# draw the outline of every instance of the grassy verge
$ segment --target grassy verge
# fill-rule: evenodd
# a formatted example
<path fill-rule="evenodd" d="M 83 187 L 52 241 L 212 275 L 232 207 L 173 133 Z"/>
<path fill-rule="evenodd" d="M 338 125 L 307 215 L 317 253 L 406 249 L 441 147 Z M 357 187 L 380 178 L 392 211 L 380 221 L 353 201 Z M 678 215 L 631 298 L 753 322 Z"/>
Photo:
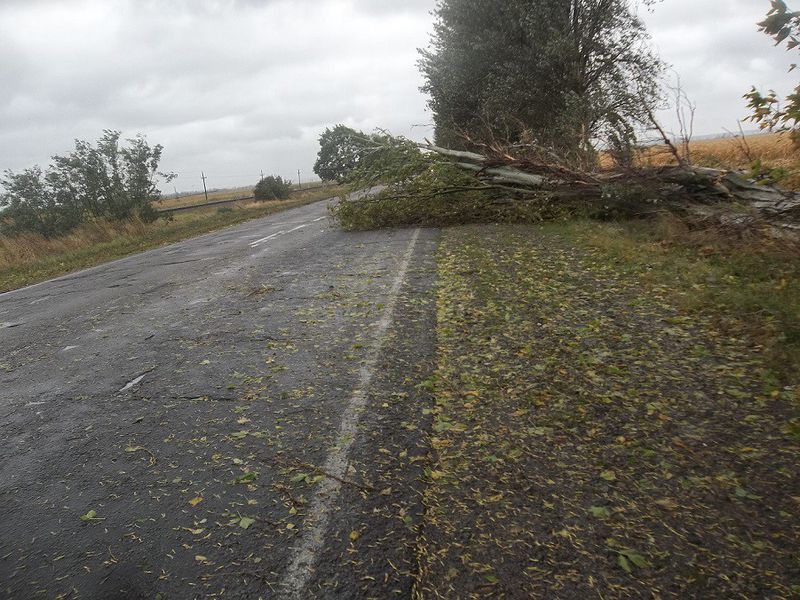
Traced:
<path fill-rule="evenodd" d="M 11 290 L 166 244 L 172 243 L 242 222 L 318 201 L 337 194 L 338 190 L 333 188 L 305 193 L 287 201 L 250 203 L 231 208 L 212 208 L 177 214 L 172 220 L 160 220 L 148 225 L 140 221 L 94 223 L 79 228 L 64 237 L 50 240 L 33 235 L 6 238 L 0 237 L 0 292 Z"/>
<path fill-rule="evenodd" d="M 799 593 L 800 545 L 800 410 L 796 380 L 778 383 L 770 360 L 746 331 L 719 327 L 720 322 L 746 318 L 756 313 L 776 331 L 797 318 L 797 304 L 771 300 L 770 292 L 796 287 L 796 262 L 775 254 L 727 258 L 687 243 L 660 244 L 656 227 L 570 224 L 539 226 L 473 226 L 447 230 L 440 250 L 438 306 L 438 362 L 433 446 L 437 455 L 429 474 L 417 593 L 424 597 L 556 597 L 560 598 L 677 597 L 793 597 Z M 739 300 L 734 288 L 751 286 L 749 304 Z"/>
<path fill-rule="evenodd" d="M 550 227 L 571 241 L 600 251 L 623 272 L 638 277 L 647 286 L 666 286 L 670 288 L 670 301 L 686 313 L 710 316 L 717 328 L 726 333 L 744 332 L 756 345 L 775 383 L 800 384 L 800 249 L 797 244 L 763 237 L 752 239 L 733 238 L 712 230 L 691 231 L 678 219 L 666 218 L 658 221 L 634 221 L 622 224 L 602 224 L 594 222 L 579 222 Z"/>

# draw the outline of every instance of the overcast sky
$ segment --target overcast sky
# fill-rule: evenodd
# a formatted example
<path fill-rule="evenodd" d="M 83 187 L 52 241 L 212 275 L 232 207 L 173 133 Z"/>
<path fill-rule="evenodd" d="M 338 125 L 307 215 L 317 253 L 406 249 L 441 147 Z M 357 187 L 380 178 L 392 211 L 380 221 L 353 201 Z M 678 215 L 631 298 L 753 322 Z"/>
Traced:
<path fill-rule="evenodd" d="M 296 179 L 297 168 L 309 179 L 317 149 L 316 138 L 326 126 L 342 122 L 367 131 L 379 126 L 417 139 L 430 135 L 430 119 L 416 66 L 417 48 L 426 45 L 431 29 L 434 0 L 0 0 L 0 171 L 48 163 L 50 155 L 70 151 L 73 138 L 95 140 L 104 128 L 120 129 L 127 135 L 141 133 L 166 147 L 163 168 L 179 173 L 175 184 L 181 191 L 201 188 L 200 171 L 205 170 L 211 188 L 253 184 L 262 170 Z M 792 57 L 776 47 L 754 25 L 768 11 L 769 0 L 664 0 L 651 14 L 643 13 L 660 55 L 681 74 L 685 90 L 698 103 L 697 132 L 707 134 L 736 128 L 737 119 L 747 115 L 742 97 L 751 84 L 784 92 L 793 87 L 793 77 L 785 72 Z M 672 127 L 672 116 L 668 113 L 662 118 Z"/>

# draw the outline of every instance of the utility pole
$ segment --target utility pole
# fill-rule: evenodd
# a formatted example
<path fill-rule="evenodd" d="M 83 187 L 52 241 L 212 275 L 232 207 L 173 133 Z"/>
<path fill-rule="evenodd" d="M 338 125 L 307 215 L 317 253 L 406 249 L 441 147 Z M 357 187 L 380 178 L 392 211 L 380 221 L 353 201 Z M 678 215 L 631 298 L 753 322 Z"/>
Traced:
<path fill-rule="evenodd" d="M 261 171 L 261 180 L 265 179 L 264 178 L 263 168 Z"/>
<path fill-rule="evenodd" d="M 206 184 L 206 179 L 207 179 L 203 172 L 201 171 L 202 180 L 203 180 L 204 191 L 206 203 L 208 203 L 208 194 Z"/>
<path fill-rule="evenodd" d="M 175 194 L 175 195 L 176 200 L 179 196 L 177 189 L 175 185 L 173 185 L 173 187 Z"/>
<path fill-rule="evenodd" d="M 301 171 L 299 170 L 297 171 L 298 177 L 298 188 L 301 189 L 302 189 L 301 178 Z"/>

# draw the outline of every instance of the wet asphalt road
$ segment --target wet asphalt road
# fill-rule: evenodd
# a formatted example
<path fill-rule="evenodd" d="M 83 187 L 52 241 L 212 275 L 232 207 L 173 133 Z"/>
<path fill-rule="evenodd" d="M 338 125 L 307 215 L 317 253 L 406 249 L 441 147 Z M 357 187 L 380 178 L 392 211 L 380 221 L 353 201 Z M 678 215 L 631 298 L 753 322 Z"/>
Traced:
<path fill-rule="evenodd" d="M 325 201 L 138 255 L 26 289 L 0 295 L 0 598 L 139 598 L 408 597 L 413 582 L 415 529 L 419 508 L 419 476 L 425 461 L 425 398 L 419 384 L 430 372 L 433 350 L 436 231 L 342 232 L 329 222 Z"/>

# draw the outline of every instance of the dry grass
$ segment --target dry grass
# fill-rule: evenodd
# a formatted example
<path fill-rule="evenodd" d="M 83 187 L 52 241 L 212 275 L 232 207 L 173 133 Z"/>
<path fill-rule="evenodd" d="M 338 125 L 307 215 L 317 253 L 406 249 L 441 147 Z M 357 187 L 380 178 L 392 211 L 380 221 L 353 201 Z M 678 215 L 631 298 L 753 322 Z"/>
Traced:
<path fill-rule="evenodd" d="M 729 167 L 747 168 L 751 166 L 753 160 L 759 160 L 773 168 L 778 167 L 790 170 L 800 168 L 800 153 L 788 136 L 776 134 L 746 136 L 744 140 L 732 138 L 697 141 L 691 145 L 693 159 L 699 163 L 704 164 L 718 162 L 722 165 Z"/>
<path fill-rule="evenodd" d="M 698 140 L 691 143 L 690 148 L 693 163 L 701 166 L 728 169 L 750 170 L 755 162 L 760 161 L 764 169 L 782 169 L 786 171 L 786 175 L 780 179 L 780 184 L 791 189 L 800 189 L 800 152 L 788 136 L 773 133 L 746 136 L 744 139 L 731 136 L 712 140 Z M 645 148 L 639 156 L 640 166 L 652 166 L 656 167 L 676 164 L 675 159 L 666 146 L 658 145 Z M 603 155 L 600 165 L 605 168 L 611 166 L 609 157 Z"/>
<path fill-rule="evenodd" d="M 81 248 L 93 245 L 110 242 L 116 238 L 142 236 L 163 224 L 146 224 L 139 219 L 120 222 L 101 221 L 85 225 L 60 238 L 49 239 L 37 234 L 30 233 L 12 237 L 0 237 L 0 271 L 40 260 L 44 257 L 72 252 Z"/>
<path fill-rule="evenodd" d="M 800 153 L 788 136 L 777 134 L 748 135 L 743 139 L 730 136 L 719 139 L 693 141 L 690 146 L 693 162 L 704 165 L 731 168 L 749 168 L 754 160 L 759 160 L 773 167 L 782 167 L 788 169 L 800 167 Z M 675 159 L 664 146 L 657 146 L 647 150 L 643 156 L 643 161 L 654 166 L 660 166 L 668 164 L 675 164 Z"/>
<path fill-rule="evenodd" d="M 166 198 L 156 203 L 155 205 L 157 209 L 176 208 L 201 204 L 205 204 L 206 200 L 204 193 L 200 193 L 174 198 Z M 208 202 L 227 200 L 232 200 L 252 197 L 253 193 L 252 187 L 246 187 L 242 188 L 235 188 L 223 190 L 216 190 L 208 194 Z"/>
<path fill-rule="evenodd" d="M 198 193 L 174 198 L 166 198 L 156 203 L 156 208 L 161 209 L 177 208 L 198 205 L 206 203 L 206 198 L 204 193 Z M 234 188 L 222 190 L 215 190 L 208 193 L 208 202 L 244 199 L 250 199 L 253 195 L 253 186 Z M 307 182 L 303 184 L 303 188 L 317 188 L 323 186 L 323 182 Z M 297 197 L 298 192 L 302 193 L 304 189 L 299 189 L 295 183 L 293 186 L 293 198 Z M 334 188 L 336 184 L 325 184 L 325 187 Z"/>

